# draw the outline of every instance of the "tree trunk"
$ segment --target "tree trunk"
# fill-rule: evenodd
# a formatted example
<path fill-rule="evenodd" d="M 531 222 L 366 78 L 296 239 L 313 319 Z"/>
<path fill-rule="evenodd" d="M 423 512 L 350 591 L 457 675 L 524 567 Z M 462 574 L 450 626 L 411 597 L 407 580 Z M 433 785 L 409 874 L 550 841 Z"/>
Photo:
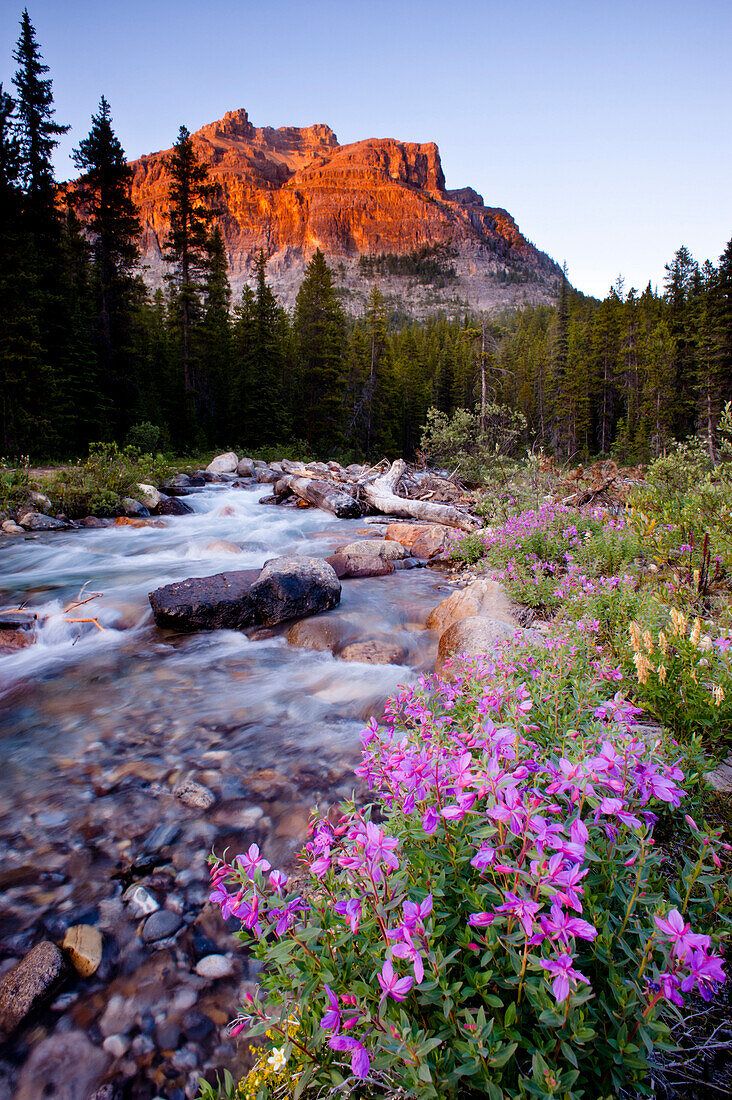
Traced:
<path fill-rule="evenodd" d="M 286 475 L 277 481 L 277 486 L 286 485 L 298 497 L 317 507 L 330 512 L 340 518 L 358 518 L 364 512 L 355 497 L 341 487 L 323 480 L 290 475 Z"/>
<path fill-rule="evenodd" d="M 455 527 L 468 532 L 472 531 L 480 527 L 479 521 L 474 517 L 450 505 L 403 498 L 394 494 L 397 484 L 406 471 L 406 463 L 401 459 L 394 462 L 389 470 L 375 480 L 361 484 L 363 494 L 370 505 L 377 511 L 402 518 L 413 519 Z"/>

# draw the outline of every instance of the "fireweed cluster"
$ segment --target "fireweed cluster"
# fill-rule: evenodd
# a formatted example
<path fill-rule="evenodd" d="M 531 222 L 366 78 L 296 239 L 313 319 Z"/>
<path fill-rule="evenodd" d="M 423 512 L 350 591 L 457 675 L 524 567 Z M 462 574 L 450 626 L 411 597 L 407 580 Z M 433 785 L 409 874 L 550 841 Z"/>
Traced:
<path fill-rule="evenodd" d="M 265 966 L 261 997 L 252 997 L 233 1029 L 273 1036 L 258 1065 L 259 1078 L 242 1082 L 239 1095 L 253 1097 L 320 1095 L 455 1097 L 516 1097 L 609 1098 L 633 1083 L 637 1094 L 648 1094 L 648 1065 L 655 1046 L 668 1040 L 668 1022 L 691 995 L 709 1000 L 725 977 L 719 950 L 720 909 L 724 893 L 720 870 L 727 846 L 683 813 L 684 775 L 665 744 L 636 730 L 637 711 L 616 688 L 621 674 L 589 644 L 570 648 L 548 640 L 544 649 L 520 645 L 455 666 L 450 683 L 431 675 L 392 699 L 382 728 L 373 719 L 365 730 L 359 774 L 375 799 L 365 810 L 349 803 L 340 818 L 314 818 L 295 883 L 271 867 L 256 845 L 230 860 L 212 859 L 212 900 L 242 923 L 241 939 L 254 941 Z M 676 832 L 686 830 L 686 857 L 672 869 L 652 834 L 659 814 L 673 815 Z"/>

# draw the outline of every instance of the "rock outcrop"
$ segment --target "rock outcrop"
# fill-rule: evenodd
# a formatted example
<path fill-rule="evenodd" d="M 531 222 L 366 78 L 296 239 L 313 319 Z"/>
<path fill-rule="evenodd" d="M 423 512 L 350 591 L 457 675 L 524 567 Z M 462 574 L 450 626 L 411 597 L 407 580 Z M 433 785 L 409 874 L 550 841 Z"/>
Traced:
<path fill-rule="evenodd" d="M 416 313 L 434 307 L 435 297 L 466 301 L 478 308 L 502 308 L 513 304 L 553 300 L 562 275 L 558 266 L 523 237 L 511 215 L 502 208 L 485 205 L 481 196 L 470 186 L 447 191 L 438 146 L 386 139 L 370 139 L 342 146 L 326 124 L 303 127 L 254 127 L 243 108 L 201 128 L 192 136 L 197 156 L 207 163 L 218 193 L 215 198 L 235 292 L 252 277 L 255 255 L 262 248 L 269 259 L 268 276 L 286 306 L 292 307 L 306 263 L 318 247 L 338 270 L 339 281 L 352 289 L 355 310 L 361 309 L 376 275 L 389 291 L 409 297 Z M 132 196 L 141 211 L 143 273 L 152 284 L 160 285 L 164 269 L 162 250 L 169 227 L 167 152 L 155 152 L 133 162 Z M 393 257 L 410 258 L 402 266 Z"/>

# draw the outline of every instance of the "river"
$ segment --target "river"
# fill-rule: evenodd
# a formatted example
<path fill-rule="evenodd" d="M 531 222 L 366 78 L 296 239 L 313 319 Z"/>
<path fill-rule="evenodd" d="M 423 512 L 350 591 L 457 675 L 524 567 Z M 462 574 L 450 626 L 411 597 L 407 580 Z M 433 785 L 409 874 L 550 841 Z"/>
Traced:
<path fill-rule="evenodd" d="M 286 554 L 328 555 L 337 546 L 384 530 L 357 520 L 343 521 L 315 509 L 262 507 L 258 502 L 264 490 L 212 485 L 185 498 L 195 512 L 137 527 L 125 525 L 0 540 L 0 610 L 26 605 L 43 622 L 35 645 L 0 658 L 0 736 L 3 752 L 0 774 L 0 975 L 42 939 L 60 942 L 68 926 L 87 923 L 100 929 L 105 944 L 101 966 L 91 979 L 69 976 L 48 1008 L 17 1033 L 0 1060 L 0 1098 L 58 1095 L 47 1084 L 75 1072 L 68 1097 L 81 1099 L 104 1074 L 108 1097 L 193 1097 L 200 1071 L 236 1062 L 243 1053 L 226 1035 L 226 1024 L 257 971 L 206 902 L 207 853 L 229 846 L 241 850 L 255 840 L 275 866 L 290 862 L 304 835 L 310 805 L 325 806 L 351 794 L 361 726 L 395 689 L 433 666 L 438 638 L 422 627 L 429 612 L 446 593 L 446 577 L 433 569 L 399 570 L 387 577 L 343 581 L 341 605 L 326 616 L 344 639 L 384 638 L 402 648 L 400 664 L 366 665 L 289 644 L 284 629 L 175 635 L 155 628 L 147 598 L 152 589 L 181 578 L 262 566 L 267 559 Z M 141 915 L 122 896 L 136 882 L 180 926 L 170 937 L 144 944 Z M 190 776 L 216 794 L 216 804 L 204 812 L 184 806 L 172 793 L 177 783 Z M 196 964 L 215 953 L 230 972 L 216 981 L 196 973 Z M 76 1042 L 80 1068 L 59 1070 Z M 74 612 L 64 613 L 70 603 L 98 594 Z M 99 623 L 72 623 L 69 619 L 90 617 Z"/>

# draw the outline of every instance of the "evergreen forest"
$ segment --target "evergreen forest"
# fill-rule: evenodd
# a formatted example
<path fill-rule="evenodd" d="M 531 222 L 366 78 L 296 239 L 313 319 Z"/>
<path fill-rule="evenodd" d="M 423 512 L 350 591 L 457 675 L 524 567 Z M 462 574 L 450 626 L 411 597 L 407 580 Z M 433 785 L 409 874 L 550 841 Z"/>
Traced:
<path fill-rule="evenodd" d="M 644 461 L 661 454 L 672 440 L 700 432 L 714 454 L 714 428 L 725 400 L 732 398 L 732 240 L 716 263 L 698 263 L 684 246 L 670 260 L 663 289 L 626 290 L 620 278 L 602 302 L 575 292 L 565 277 L 557 305 L 532 307 L 504 316 L 459 313 L 406 321 L 402 303 L 384 297 L 375 281 L 380 265 L 362 264 L 367 300 L 361 317 L 348 316 L 334 273 L 318 250 L 308 264 L 292 315 L 282 308 L 267 280 L 267 256 L 258 255 L 251 284 L 233 301 L 214 189 L 183 125 L 168 160 L 171 221 L 165 252 L 166 288 L 149 291 L 138 271 L 140 221 L 130 196 L 131 174 L 104 95 L 73 155 L 79 182 L 66 186 L 55 181 L 52 154 L 67 127 L 55 120 L 52 81 L 27 10 L 13 56 L 17 68 L 10 88 L 0 87 L 0 453 L 9 461 L 68 460 L 84 455 L 93 441 L 127 442 L 141 424 L 153 426 L 157 446 L 180 453 L 232 445 L 250 452 L 277 445 L 317 458 L 415 456 L 430 407 L 451 415 L 458 409 L 478 410 L 486 400 L 510 406 L 526 418 L 520 447 L 542 447 L 562 457 L 612 454 L 625 461 Z"/>

